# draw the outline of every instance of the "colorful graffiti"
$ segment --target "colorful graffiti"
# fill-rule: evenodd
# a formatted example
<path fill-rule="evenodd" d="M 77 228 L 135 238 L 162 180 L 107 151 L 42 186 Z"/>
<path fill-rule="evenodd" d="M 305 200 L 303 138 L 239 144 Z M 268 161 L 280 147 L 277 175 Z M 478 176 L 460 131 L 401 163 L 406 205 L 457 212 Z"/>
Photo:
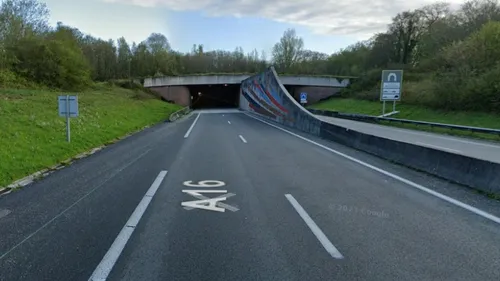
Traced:
<path fill-rule="evenodd" d="M 242 82 L 240 90 L 240 109 L 257 114 L 287 126 L 293 127 L 315 134 L 319 134 L 320 120 L 316 118 L 293 99 L 281 83 L 273 67 L 271 67 L 264 72 L 248 78 Z"/>
<path fill-rule="evenodd" d="M 292 117 L 288 115 L 289 112 L 283 104 L 283 100 L 276 90 L 279 82 L 274 79 L 270 79 L 269 70 L 250 78 L 242 83 L 241 93 L 244 98 L 243 102 L 248 102 L 243 106 L 239 106 L 246 110 L 253 111 L 254 112 L 276 120 L 285 120 L 292 121 Z"/>

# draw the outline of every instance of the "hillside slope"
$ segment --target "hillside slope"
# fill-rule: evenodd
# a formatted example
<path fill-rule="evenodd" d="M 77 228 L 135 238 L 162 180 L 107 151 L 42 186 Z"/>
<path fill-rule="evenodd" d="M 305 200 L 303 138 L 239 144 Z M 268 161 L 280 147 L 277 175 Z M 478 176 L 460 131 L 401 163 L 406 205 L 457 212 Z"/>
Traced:
<path fill-rule="evenodd" d="M 113 140 L 147 126 L 167 119 L 170 114 L 181 108 L 176 105 L 166 103 L 148 94 L 138 91 L 134 91 L 114 86 L 98 86 L 91 90 L 78 94 L 80 116 L 71 120 L 71 143 L 66 143 L 65 118 L 58 117 L 57 96 L 62 93 L 37 90 L 0 90 L 0 187 L 5 186 L 16 180 L 42 169 L 52 166 L 87 150 L 108 143 Z"/>

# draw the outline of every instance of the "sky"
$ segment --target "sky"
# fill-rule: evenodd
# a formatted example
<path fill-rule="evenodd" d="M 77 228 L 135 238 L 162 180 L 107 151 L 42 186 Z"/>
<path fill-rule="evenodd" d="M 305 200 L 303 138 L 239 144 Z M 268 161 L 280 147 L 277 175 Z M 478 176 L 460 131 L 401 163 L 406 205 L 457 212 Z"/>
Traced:
<path fill-rule="evenodd" d="M 51 12 L 50 22 L 53 26 L 59 21 L 79 29 L 83 32 L 105 39 L 116 39 L 122 36 L 129 42 L 142 42 L 153 32 L 165 34 L 174 50 L 189 52 L 194 44 L 203 44 L 206 50 L 220 49 L 233 50 L 240 45 L 247 53 L 254 49 L 263 50 L 270 56 L 272 47 L 280 38 L 286 29 L 294 27 L 298 35 L 304 39 L 304 48 L 330 54 L 358 41 L 367 39 L 377 32 L 385 31 L 393 16 L 402 11 L 418 8 L 424 5 L 435 3 L 435 0 L 259 0 L 44 0 Z M 462 3 L 462 0 L 448 0 L 453 4 Z"/>

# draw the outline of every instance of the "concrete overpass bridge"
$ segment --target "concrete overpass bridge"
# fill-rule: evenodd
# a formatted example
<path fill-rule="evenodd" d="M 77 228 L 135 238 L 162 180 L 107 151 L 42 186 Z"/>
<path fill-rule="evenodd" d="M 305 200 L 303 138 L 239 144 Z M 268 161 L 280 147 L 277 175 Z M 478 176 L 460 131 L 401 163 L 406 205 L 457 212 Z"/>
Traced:
<path fill-rule="evenodd" d="M 238 107 L 240 94 L 239 93 L 241 82 L 252 75 L 225 74 L 223 75 L 200 75 L 178 76 L 168 76 L 152 78 L 146 78 L 144 81 L 144 86 L 160 94 L 164 99 L 183 106 L 190 106 L 195 109 L 202 108 L 223 108 Z M 280 80 L 291 95 L 298 100 L 302 91 L 308 93 L 308 103 L 312 104 L 338 93 L 343 88 L 348 86 L 351 82 L 352 77 L 307 76 L 302 76 L 280 75 Z"/>

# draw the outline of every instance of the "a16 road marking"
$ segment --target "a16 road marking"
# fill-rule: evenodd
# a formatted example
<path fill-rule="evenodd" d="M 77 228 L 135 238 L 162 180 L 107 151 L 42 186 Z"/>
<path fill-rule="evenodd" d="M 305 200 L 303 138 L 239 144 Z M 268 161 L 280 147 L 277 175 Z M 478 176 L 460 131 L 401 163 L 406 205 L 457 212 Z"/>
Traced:
<path fill-rule="evenodd" d="M 215 189 L 208 190 L 202 189 L 189 190 L 185 189 L 182 192 L 190 195 L 200 200 L 185 201 L 180 203 L 182 207 L 187 210 L 200 209 L 218 212 L 225 212 L 226 209 L 235 212 L 240 209 L 234 206 L 221 202 L 226 200 L 231 197 L 236 195 L 225 190 Z M 216 180 L 204 180 L 197 183 L 193 183 L 192 181 L 187 181 L 183 182 L 184 186 L 200 188 L 208 187 L 213 188 L 226 186 L 224 182 Z M 211 194 L 224 193 L 216 197 L 209 198 L 209 197 L 202 195 L 202 193 L 213 193 Z"/>

